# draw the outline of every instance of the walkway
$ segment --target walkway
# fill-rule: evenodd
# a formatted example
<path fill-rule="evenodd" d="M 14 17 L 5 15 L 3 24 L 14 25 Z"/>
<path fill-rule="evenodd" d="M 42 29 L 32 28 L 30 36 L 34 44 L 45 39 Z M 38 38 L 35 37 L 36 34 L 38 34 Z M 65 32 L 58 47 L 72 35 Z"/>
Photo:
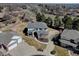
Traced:
<path fill-rule="evenodd" d="M 50 52 L 54 49 L 55 46 L 52 41 L 51 41 L 54 36 L 59 33 L 58 31 L 51 29 L 49 32 L 48 39 L 49 41 L 47 47 L 44 51 L 44 53 L 50 54 L 51 56 Z"/>

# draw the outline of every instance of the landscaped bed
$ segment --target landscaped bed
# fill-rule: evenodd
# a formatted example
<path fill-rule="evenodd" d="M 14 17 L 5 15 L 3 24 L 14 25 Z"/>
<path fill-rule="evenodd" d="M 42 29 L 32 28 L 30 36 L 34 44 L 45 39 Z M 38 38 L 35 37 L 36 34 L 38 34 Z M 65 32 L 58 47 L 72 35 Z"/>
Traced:
<path fill-rule="evenodd" d="M 56 51 L 56 54 L 54 55 L 61 56 L 69 56 L 69 54 L 68 50 L 58 46 L 55 46 L 54 51 Z"/>
<path fill-rule="evenodd" d="M 43 51 L 46 47 L 48 45 L 40 43 L 32 38 L 30 37 L 25 36 L 25 37 L 22 38 L 25 40 L 26 44 L 27 43 L 32 46 L 33 46 L 38 50 Z"/>
<path fill-rule="evenodd" d="M 38 41 L 48 43 L 48 39 L 46 38 L 39 38 L 36 40 L 40 40 Z"/>

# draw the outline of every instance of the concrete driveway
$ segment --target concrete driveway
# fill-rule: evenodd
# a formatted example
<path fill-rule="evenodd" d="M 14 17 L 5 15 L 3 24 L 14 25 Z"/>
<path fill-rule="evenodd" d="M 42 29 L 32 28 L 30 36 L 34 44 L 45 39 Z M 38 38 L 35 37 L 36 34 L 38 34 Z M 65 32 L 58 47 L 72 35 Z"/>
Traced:
<path fill-rule="evenodd" d="M 48 55 L 46 56 L 52 55 L 46 51 L 49 49 L 47 49 L 43 52 L 37 51 L 34 47 L 29 45 L 23 41 L 23 42 L 20 43 L 17 47 L 10 51 L 8 53 L 13 56 L 26 56 L 39 55 Z"/>
<path fill-rule="evenodd" d="M 43 52 L 39 51 L 36 50 L 35 47 L 29 45 L 25 42 L 24 41 L 19 44 L 18 45 L 17 47 L 10 51 L 8 53 L 13 56 L 27 56 L 38 55 L 42 55 L 51 56 L 50 52 L 54 49 L 55 46 L 54 45 L 52 41 L 51 40 L 54 36 L 56 33 L 53 29 L 53 33 L 51 30 L 49 33 L 51 35 L 47 36 L 49 37 L 49 41 L 47 45 L 46 50 L 45 48 Z M 52 56 L 53 56 L 53 55 L 52 54 Z"/>

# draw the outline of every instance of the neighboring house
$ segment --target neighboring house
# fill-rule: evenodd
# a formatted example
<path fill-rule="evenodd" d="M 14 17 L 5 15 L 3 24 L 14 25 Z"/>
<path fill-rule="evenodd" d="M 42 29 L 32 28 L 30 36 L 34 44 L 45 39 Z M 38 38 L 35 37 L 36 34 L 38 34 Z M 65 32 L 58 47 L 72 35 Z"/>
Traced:
<path fill-rule="evenodd" d="M 61 35 L 59 40 L 61 45 L 61 46 L 71 49 L 75 51 L 79 51 L 79 31 L 73 30 L 67 30 L 67 29 L 63 31 Z"/>
<path fill-rule="evenodd" d="M 5 51 L 9 51 L 16 47 L 21 41 L 22 43 L 22 39 L 19 35 L 18 36 L 16 32 L 0 32 L 0 47 L 0 51 L 3 51 L 1 49 L 4 49 Z"/>
<path fill-rule="evenodd" d="M 27 34 L 28 36 L 32 36 L 35 37 L 40 38 L 48 34 L 48 28 L 46 24 L 47 23 L 41 22 L 28 22 L 27 29 Z"/>
<path fill-rule="evenodd" d="M 0 22 L 1 22 L 4 16 L 4 13 L 0 13 Z"/>
<path fill-rule="evenodd" d="M 3 56 L 4 55 L 0 50 L 0 56 Z"/>

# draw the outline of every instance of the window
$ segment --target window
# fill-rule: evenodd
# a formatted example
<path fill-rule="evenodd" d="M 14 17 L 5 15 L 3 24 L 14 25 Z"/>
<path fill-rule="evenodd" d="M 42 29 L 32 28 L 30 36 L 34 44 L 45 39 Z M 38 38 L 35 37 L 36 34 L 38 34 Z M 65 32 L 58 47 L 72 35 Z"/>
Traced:
<path fill-rule="evenodd" d="M 38 28 L 35 29 L 38 30 Z"/>
<path fill-rule="evenodd" d="M 34 29 L 31 28 L 28 29 L 29 31 Z"/>
<path fill-rule="evenodd" d="M 2 48 L 2 45 L 0 43 L 0 48 Z"/>
<path fill-rule="evenodd" d="M 79 45 L 75 48 L 79 49 Z"/>
<path fill-rule="evenodd" d="M 44 28 L 45 31 L 47 28 Z"/>
<path fill-rule="evenodd" d="M 29 32 L 29 35 L 32 35 L 32 32 Z"/>
<path fill-rule="evenodd" d="M 75 43 L 73 39 L 70 40 L 71 43 Z"/>
<path fill-rule="evenodd" d="M 79 45 L 79 41 L 77 44 Z"/>
<path fill-rule="evenodd" d="M 42 30 L 42 28 L 39 28 L 39 30 Z"/>

